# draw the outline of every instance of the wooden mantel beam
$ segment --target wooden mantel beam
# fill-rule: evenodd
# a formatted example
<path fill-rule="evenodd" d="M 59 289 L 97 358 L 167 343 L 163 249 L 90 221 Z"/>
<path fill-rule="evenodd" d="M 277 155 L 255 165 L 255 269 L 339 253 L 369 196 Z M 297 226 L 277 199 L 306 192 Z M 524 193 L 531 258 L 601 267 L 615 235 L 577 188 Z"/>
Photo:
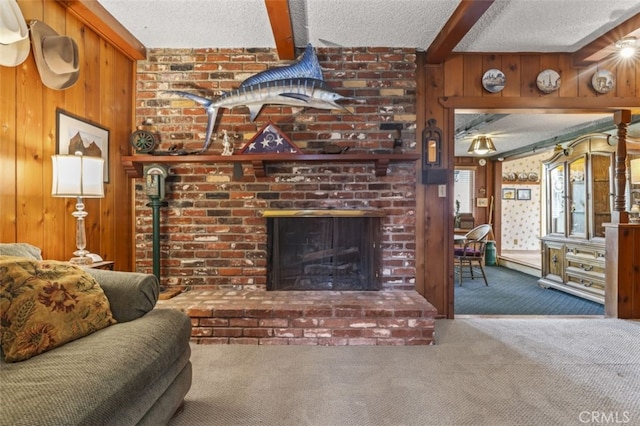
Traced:
<path fill-rule="evenodd" d="M 146 47 L 138 40 L 100 4 L 94 0 L 56 0 L 61 4 L 67 8 L 71 13 L 132 60 L 146 60 Z"/>
<path fill-rule="evenodd" d="M 265 0 L 265 2 L 275 41 L 278 54 L 280 60 L 292 60 L 296 58 L 294 40 L 288 0 Z"/>
<path fill-rule="evenodd" d="M 462 0 L 447 22 L 428 48 L 426 54 L 426 63 L 433 65 L 442 63 L 451 53 L 455 47 L 494 2 L 494 0 Z"/>

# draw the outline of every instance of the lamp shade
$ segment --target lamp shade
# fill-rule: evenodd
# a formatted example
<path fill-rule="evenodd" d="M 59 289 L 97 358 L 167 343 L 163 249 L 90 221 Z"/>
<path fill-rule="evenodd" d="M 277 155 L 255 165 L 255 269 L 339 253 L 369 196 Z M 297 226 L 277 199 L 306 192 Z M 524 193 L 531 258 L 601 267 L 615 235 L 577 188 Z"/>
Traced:
<path fill-rule="evenodd" d="M 495 146 L 491 138 L 487 136 L 478 136 L 473 140 L 469 149 L 468 148 L 468 153 L 480 155 L 484 155 L 492 152 L 496 152 Z"/>
<path fill-rule="evenodd" d="M 52 158 L 53 171 L 52 194 L 55 197 L 69 197 L 100 198 L 104 197 L 103 175 L 104 159 L 97 157 L 78 155 L 54 155 Z"/>
<path fill-rule="evenodd" d="M 630 161 L 630 165 L 631 181 L 632 184 L 640 184 L 640 158 L 637 158 Z"/>

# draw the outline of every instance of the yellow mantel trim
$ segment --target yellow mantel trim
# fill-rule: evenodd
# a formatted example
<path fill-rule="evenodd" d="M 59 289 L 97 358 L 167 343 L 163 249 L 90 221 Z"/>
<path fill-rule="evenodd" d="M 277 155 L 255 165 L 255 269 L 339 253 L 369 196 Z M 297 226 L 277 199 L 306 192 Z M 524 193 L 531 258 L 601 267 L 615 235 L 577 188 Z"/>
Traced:
<path fill-rule="evenodd" d="M 272 217 L 384 217 L 385 215 L 384 211 L 371 209 L 369 210 L 347 209 L 279 209 L 275 210 L 267 210 L 263 211 L 262 216 L 267 218 Z"/>

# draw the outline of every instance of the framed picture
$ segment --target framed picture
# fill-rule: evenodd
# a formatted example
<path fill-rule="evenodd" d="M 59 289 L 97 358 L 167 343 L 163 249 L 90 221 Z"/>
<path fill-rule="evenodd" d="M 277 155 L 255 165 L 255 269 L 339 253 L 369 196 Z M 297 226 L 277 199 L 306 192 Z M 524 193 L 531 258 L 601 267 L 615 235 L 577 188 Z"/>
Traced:
<path fill-rule="evenodd" d="M 517 189 L 517 200 L 531 200 L 531 189 Z"/>
<path fill-rule="evenodd" d="M 515 188 L 503 188 L 502 191 L 502 199 L 509 200 L 515 200 L 516 198 L 516 192 Z"/>
<path fill-rule="evenodd" d="M 477 207 L 488 207 L 488 198 L 477 198 Z"/>
<path fill-rule="evenodd" d="M 56 138 L 56 154 L 73 154 L 80 151 L 84 155 L 104 158 L 104 183 L 109 182 L 109 130 L 97 124 L 77 116 L 75 116 L 59 108 L 56 111 L 56 125 L 57 129 Z"/>

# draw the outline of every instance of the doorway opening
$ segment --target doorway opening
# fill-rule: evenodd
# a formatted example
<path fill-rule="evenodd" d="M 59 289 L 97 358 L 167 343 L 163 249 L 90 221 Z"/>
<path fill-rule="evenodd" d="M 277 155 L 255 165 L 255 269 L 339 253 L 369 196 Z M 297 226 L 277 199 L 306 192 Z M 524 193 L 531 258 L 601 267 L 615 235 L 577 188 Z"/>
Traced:
<path fill-rule="evenodd" d="M 510 283 L 528 283 L 528 289 L 538 291 L 543 296 L 556 295 L 558 300 L 564 299 L 556 310 L 545 309 L 551 303 L 535 301 L 535 295 L 516 296 L 494 295 L 489 299 L 495 306 L 488 311 L 478 309 L 474 312 L 463 311 L 460 307 L 465 298 L 462 292 L 473 293 L 472 299 L 479 302 L 487 291 L 481 278 L 470 284 L 464 282 L 461 288 L 453 281 L 454 315 L 604 315 L 604 305 L 551 288 L 541 288 L 537 282 L 541 277 L 542 255 L 543 251 L 540 238 L 547 234 L 546 198 L 543 162 L 551 157 L 555 147 L 587 133 L 604 132 L 603 119 L 608 122 L 608 131 L 614 133 L 615 129 L 611 122 L 611 113 L 586 111 L 582 114 L 548 114 L 544 111 L 536 111 L 532 114 L 516 111 L 511 114 L 493 114 L 489 110 L 480 115 L 476 108 L 468 125 L 458 123 L 458 113 L 465 114 L 464 110 L 456 110 L 456 155 L 454 177 L 459 167 L 470 166 L 478 170 L 474 184 L 474 207 L 478 211 L 481 204 L 479 191 L 485 186 L 495 198 L 495 209 L 492 223 L 498 251 L 498 265 L 487 267 L 490 288 L 499 286 L 492 284 L 492 280 Z M 487 134 L 491 136 L 499 151 L 484 161 L 468 156 L 466 139 L 479 134 Z M 571 132 L 546 132 L 554 126 L 541 124 L 546 120 L 564 120 L 569 123 L 583 122 L 574 125 Z M 510 134 L 515 128 L 514 120 L 526 123 L 525 127 L 532 135 L 514 136 Z M 584 302 L 589 305 L 585 311 L 573 309 Z M 526 301 L 519 309 L 508 310 L 509 306 L 516 308 L 515 302 Z M 528 140 L 530 144 L 517 147 L 514 142 L 523 143 Z M 491 171 L 484 178 L 485 163 Z M 528 309 L 537 305 L 540 309 L 536 310 Z M 583 121 L 586 115 L 591 121 Z M 640 129 L 636 120 L 636 131 Z M 457 181 L 454 185 L 457 195 Z M 541 135 L 545 137 L 533 140 Z"/>

